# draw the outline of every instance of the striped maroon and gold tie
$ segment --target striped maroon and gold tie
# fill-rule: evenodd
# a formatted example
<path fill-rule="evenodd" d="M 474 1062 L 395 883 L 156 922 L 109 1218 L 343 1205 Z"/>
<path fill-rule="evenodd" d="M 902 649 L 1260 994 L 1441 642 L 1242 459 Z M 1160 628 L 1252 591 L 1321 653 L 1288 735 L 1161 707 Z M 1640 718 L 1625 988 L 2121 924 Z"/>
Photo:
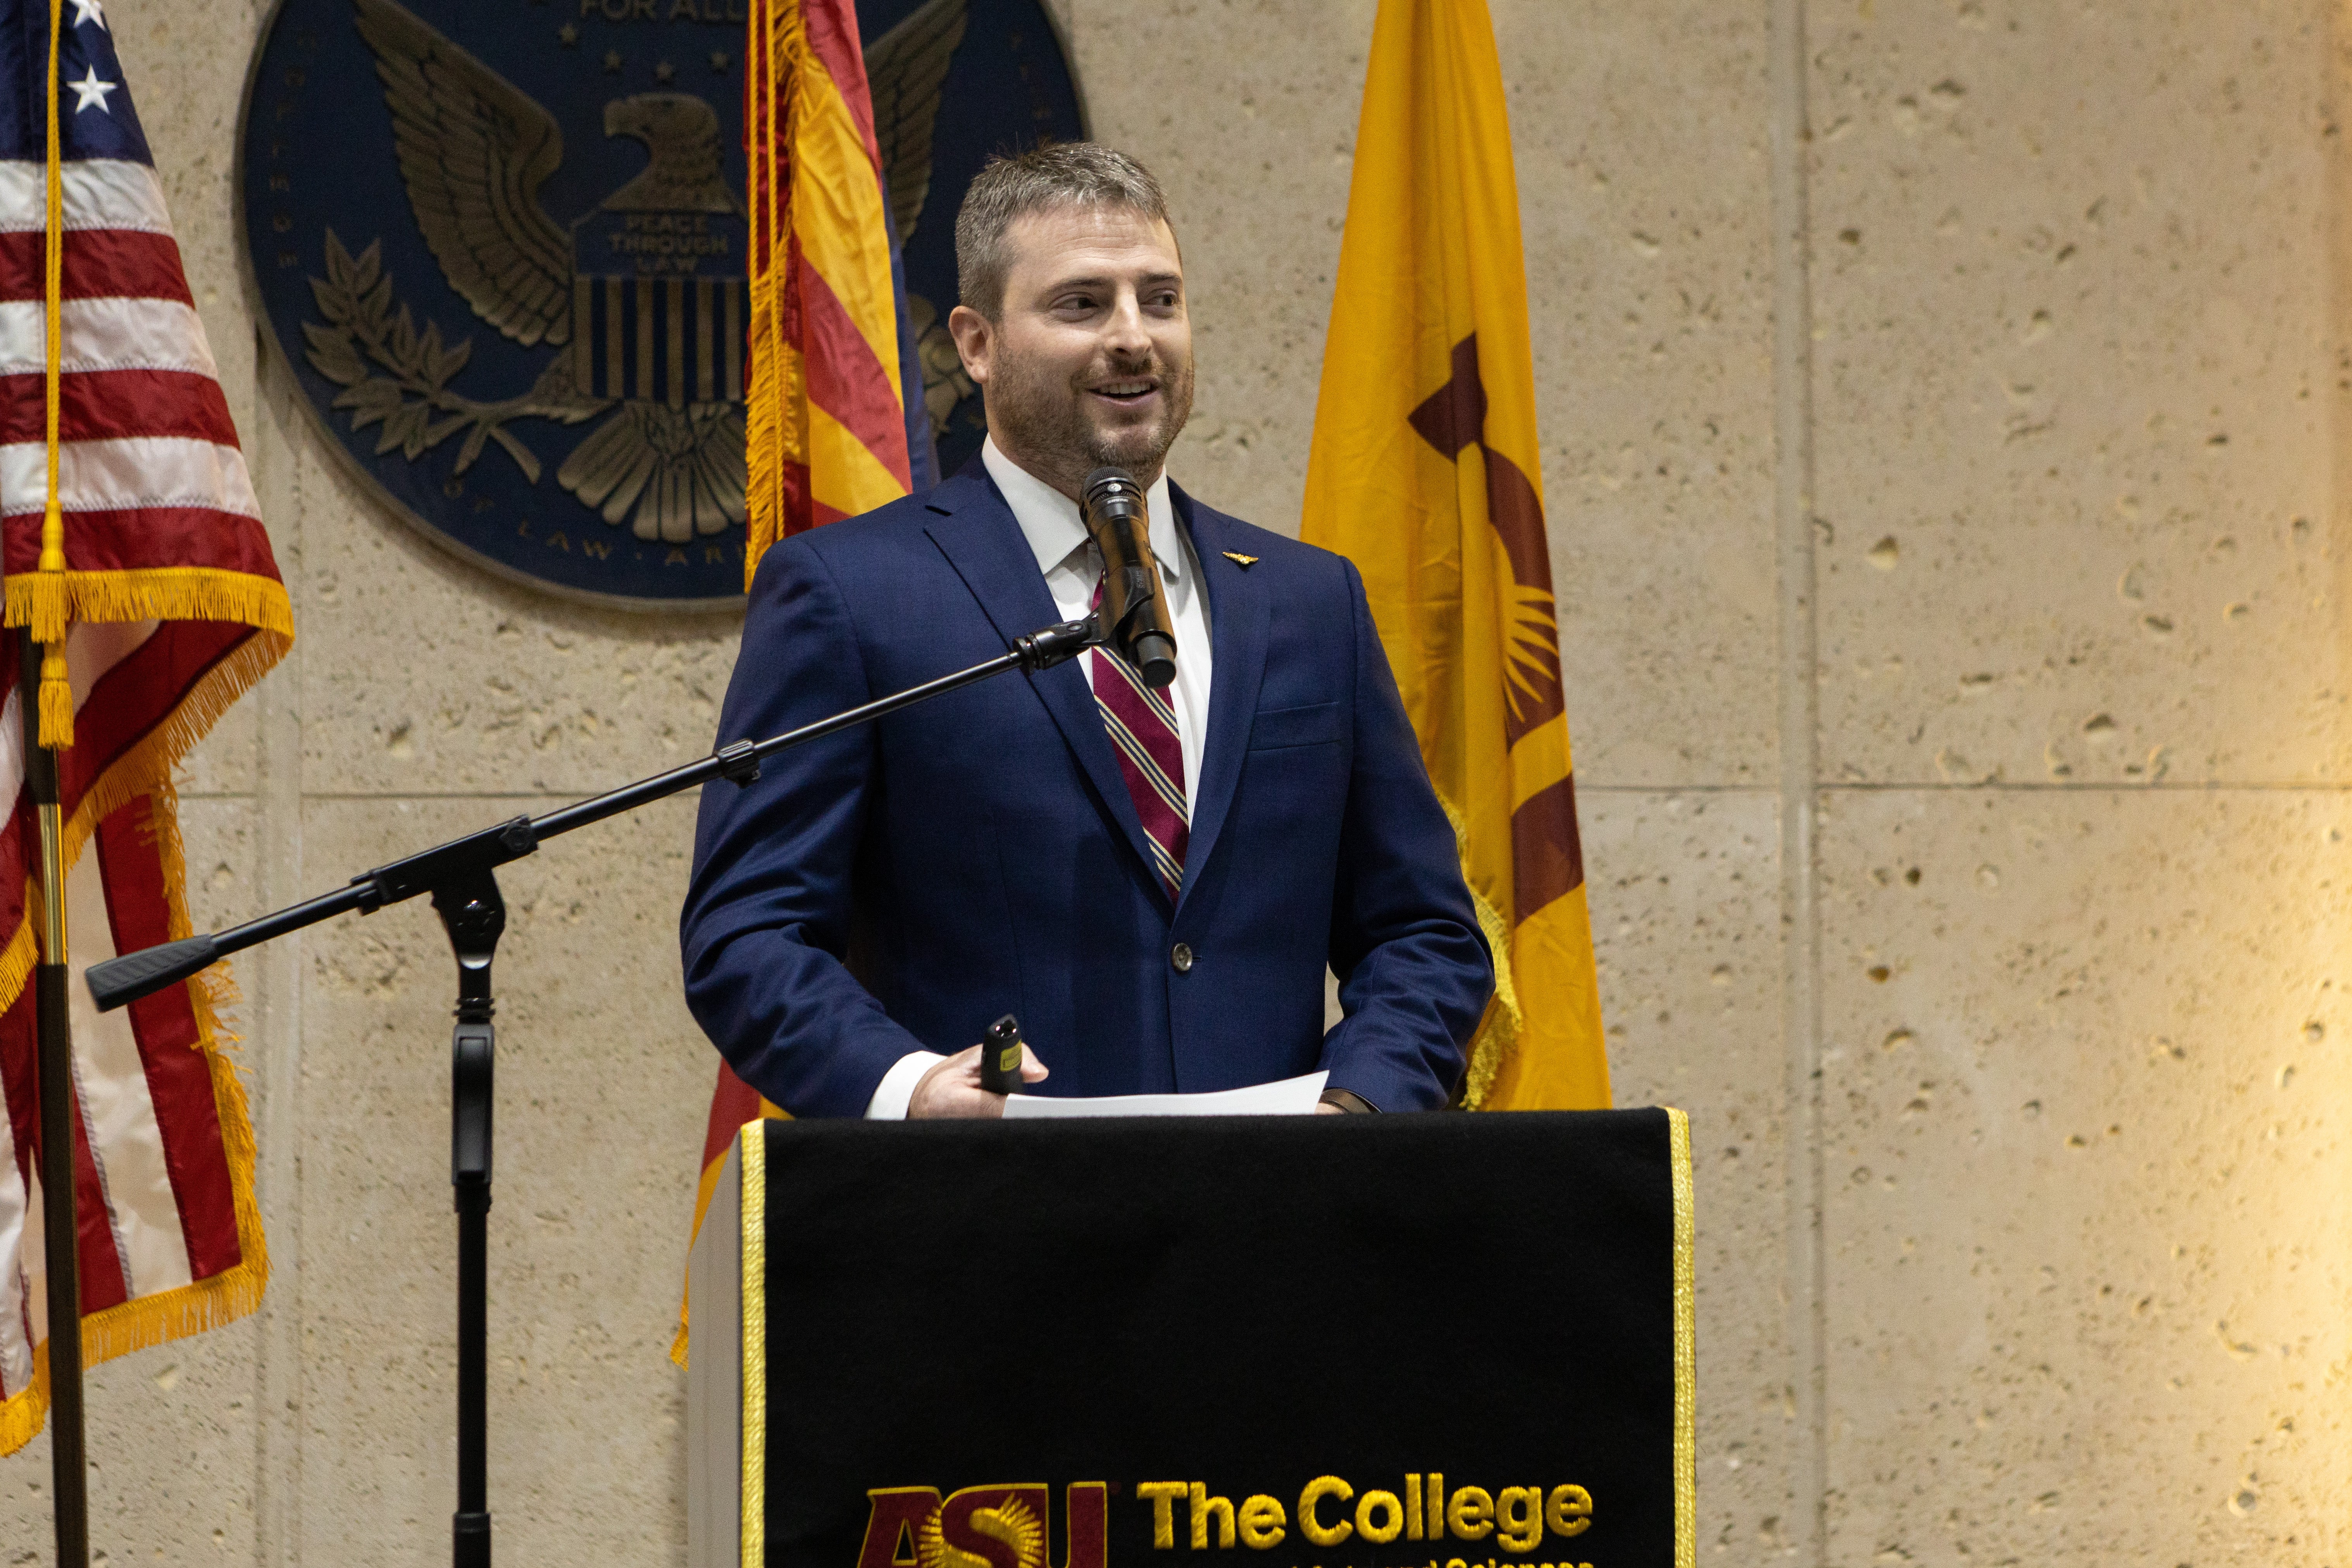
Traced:
<path fill-rule="evenodd" d="M 1181 890 L 1189 829 L 1189 809 L 1181 744 L 1173 711 L 1163 693 L 1148 689 L 1126 660 L 1106 646 L 1093 650 L 1091 681 L 1100 711 L 1139 816 L 1152 847 L 1155 867 L 1172 900 Z M 1103 589 L 1098 582 L 1092 603 L 1098 608 Z"/>

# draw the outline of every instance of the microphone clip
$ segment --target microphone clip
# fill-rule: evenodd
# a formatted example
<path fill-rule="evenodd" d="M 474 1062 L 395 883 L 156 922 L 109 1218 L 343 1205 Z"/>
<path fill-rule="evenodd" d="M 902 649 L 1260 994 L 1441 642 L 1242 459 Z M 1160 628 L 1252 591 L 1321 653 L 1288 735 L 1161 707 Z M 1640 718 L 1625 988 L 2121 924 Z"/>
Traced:
<path fill-rule="evenodd" d="M 1099 612 L 1076 620 L 1063 623 L 1015 638 L 1013 650 L 1020 668 L 1030 674 L 1049 669 L 1074 658 L 1089 647 L 1099 646 L 1108 640 L 1108 633 Z"/>

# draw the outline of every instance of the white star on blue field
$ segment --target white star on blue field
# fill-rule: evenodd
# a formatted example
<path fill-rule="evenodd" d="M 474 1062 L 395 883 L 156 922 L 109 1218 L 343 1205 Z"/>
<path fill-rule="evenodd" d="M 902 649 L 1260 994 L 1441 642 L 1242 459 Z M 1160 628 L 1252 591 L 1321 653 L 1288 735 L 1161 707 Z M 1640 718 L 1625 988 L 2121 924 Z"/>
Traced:
<path fill-rule="evenodd" d="M 64 83 L 77 93 L 76 114 L 94 106 L 107 112 L 106 95 L 119 89 L 119 84 L 100 80 L 95 67 L 91 65 L 83 79 Z"/>
<path fill-rule="evenodd" d="M 67 160 L 121 160 L 152 165 L 152 160 L 119 57 L 103 0 L 52 0 L 59 20 L 56 79 L 61 156 Z M 47 11 L 26 2 L 36 26 L 20 29 L 0 28 L 0 161 L 42 161 L 47 155 L 49 92 Z"/>

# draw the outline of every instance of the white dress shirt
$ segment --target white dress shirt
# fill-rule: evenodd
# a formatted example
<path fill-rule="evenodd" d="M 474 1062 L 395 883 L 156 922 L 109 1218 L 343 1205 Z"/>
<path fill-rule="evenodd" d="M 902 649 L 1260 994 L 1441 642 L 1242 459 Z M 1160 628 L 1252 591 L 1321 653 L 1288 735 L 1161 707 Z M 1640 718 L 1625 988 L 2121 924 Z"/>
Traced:
<path fill-rule="evenodd" d="M 1213 670 L 1208 606 L 1197 559 L 1177 522 L 1164 470 L 1147 491 L 1150 543 L 1160 569 L 1177 647 L 1177 676 L 1164 693 L 1176 718 L 1188 801 L 1196 797 L 1206 737 Z M 983 442 L 982 459 L 1015 517 L 1063 620 L 1086 616 L 1103 570 L 1100 554 L 1086 531 L 1077 503 L 1012 462 L 990 437 Z M 917 1084 L 943 1056 L 924 1049 L 908 1054 L 890 1068 L 868 1103 L 867 1119 L 904 1119 Z M 1097 648 L 1081 655 L 1091 688 L 1097 659 L 1110 656 Z"/>

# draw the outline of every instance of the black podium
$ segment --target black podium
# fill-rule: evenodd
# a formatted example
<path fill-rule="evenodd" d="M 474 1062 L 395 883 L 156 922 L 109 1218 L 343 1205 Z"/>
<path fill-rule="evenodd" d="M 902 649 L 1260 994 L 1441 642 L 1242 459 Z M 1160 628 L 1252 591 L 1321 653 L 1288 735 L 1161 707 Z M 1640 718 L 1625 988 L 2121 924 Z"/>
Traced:
<path fill-rule="evenodd" d="M 1686 1124 L 1678 1111 L 1118 1120 L 1009 1123 L 754 1122 L 731 1152 L 690 1264 L 689 1508 L 692 1568 L 1685 1568 L 1695 1561 L 1690 1181 Z"/>

